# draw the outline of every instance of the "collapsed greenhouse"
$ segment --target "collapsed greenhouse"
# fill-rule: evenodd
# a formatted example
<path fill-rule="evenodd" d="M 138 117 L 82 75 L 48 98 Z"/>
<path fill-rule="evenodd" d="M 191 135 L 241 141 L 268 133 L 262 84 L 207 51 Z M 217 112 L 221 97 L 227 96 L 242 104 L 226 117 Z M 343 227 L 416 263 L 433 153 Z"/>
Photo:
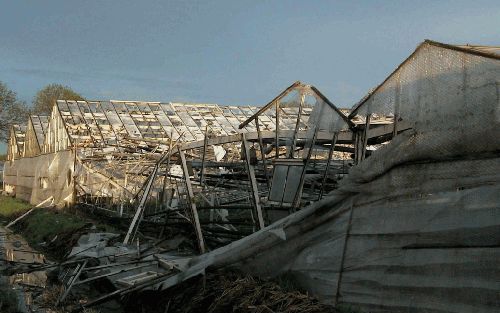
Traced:
<path fill-rule="evenodd" d="M 211 268 L 230 267 L 255 275 L 271 278 L 287 272 L 306 290 L 327 304 L 351 306 L 372 312 L 493 312 L 499 307 L 500 213 L 500 131 L 500 47 L 454 46 L 426 40 L 383 82 L 350 110 L 339 109 L 313 86 L 296 82 L 263 107 L 124 101 L 57 101 L 50 117 L 32 116 L 27 125 L 12 127 L 4 179 L 6 189 L 35 205 L 78 206 L 129 219 L 130 224 L 123 243 L 131 243 L 140 232 L 159 239 L 166 235 L 165 227 L 189 229 L 196 239 L 199 255 L 184 259 L 182 267 L 168 275 L 151 276 L 149 285 L 159 289 L 167 288 Z"/>
<path fill-rule="evenodd" d="M 194 222 L 200 242 L 200 248 L 205 249 L 201 228 L 213 242 L 212 247 L 243 237 L 295 211 L 305 204 L 320 200 L 327 190 L 331 190 L 346 173 L 353 161 L 351 156 L 362 141 L 352 132 L 353 122 L 314 87 L 296 82 L 263 107 L 117 101 L 57 101 L 50 117 L 32 116 L 24 133 L 19 125 L 14 127 L 5 175 L 7 189 L 35 205 L 41 203 L 62 207 L 78 204 L 121 216 L 136 216 L 135 220 L 146 219 L 179 222 L 178 220 Z M 374 140 L 390 133 L 391 117 L 377 119 L 376 131 L 370 134 Z"/>

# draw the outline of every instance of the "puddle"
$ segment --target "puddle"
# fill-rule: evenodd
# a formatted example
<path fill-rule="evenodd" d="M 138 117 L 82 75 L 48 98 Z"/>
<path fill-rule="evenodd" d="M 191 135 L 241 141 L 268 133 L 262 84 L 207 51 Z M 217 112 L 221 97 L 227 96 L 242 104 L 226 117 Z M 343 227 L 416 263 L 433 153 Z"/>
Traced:
<path fill-rule="evenodd" d="M 32 249 L 24 239 L 22 236 L 13 233 L 3 227 L 0 227 L 0 258 L 10 261 L 31 264 L 41 264 L 45 263 L 45 259 L 44 255 Z M 33 294 L 33 290 L 45 288 L 47 283 L 47 275 L 45 271 L 37 271 L 37 272 L 18 274 L 2 278 L 8 282 L 18 295 L 19 309 L 22 312 L 30 312 L 34 311 L 32 296 Z"/>

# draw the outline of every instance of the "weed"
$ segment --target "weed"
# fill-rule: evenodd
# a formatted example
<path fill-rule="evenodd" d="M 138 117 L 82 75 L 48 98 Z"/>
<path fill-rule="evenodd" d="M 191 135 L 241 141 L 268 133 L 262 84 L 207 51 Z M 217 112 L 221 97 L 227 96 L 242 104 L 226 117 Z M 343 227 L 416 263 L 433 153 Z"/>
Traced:
<path fill-rule="evenodd" d="M 32 206 L 28 203 L 19 199 L 13 198 L 14 197 L 0 195 L 0 222 L 3 221 L 5 222 L 11 220 L 29 210 Z"/>
<path fill-rule="evenodd" d="M 26 219 L 22 221 L 22 233 L 26 240 L 30 243 L 38 244 L 42 242 L 49 242 L 55 238 L 58 234 L 71 232 L 81 228 L 85 225 L 85 222 L 79 217 L 59 211 L 55 209 L 37 209 L 26 218 Z"/>

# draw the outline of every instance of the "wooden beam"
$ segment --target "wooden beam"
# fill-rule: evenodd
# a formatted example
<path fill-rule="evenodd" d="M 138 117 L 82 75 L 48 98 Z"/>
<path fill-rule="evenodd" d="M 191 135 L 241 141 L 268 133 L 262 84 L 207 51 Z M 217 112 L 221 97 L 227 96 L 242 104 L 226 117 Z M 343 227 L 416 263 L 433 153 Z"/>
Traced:
<path fill-rule="evenodd" d="M 202 160 L 202 164 L 200 174 L 200 184 L 203 184 L 204 179 L 204 175 L 206 156 L 207 151 L 208 135 L 208 124 L 205 129 L 204 140 L 203 151 Z"/>
<path fill-rule="evenodd" d="M 143 186 L 144 188 L 143 194 L 140 200 L 139 205 L 134 216 L 124 240 L 123 243 L 127 244 L 134 238 L 144 211 L 146 201 L 148 197 L 155 179 L 158 173 L 159 168 L 166 159 L 169 158 L 172 152 L 169 151 L 161 157 L 157 162 L 154 167 L 152 172 L 148 178 Z"/>
<path fill-rule="evenodd" d="M 219 136 L 208 139 L 207 145 L 218 145 L 235 142 L 241 142 L 241 134 L 234 134 L 236 135 Z M 285 137 L 293 137 L 293 130 L 280 130 L 279 134 L 275 131 L 267 131 L 261 130 L 261 136 L 263 141 L 275 141 L 278 139 L 278 135 Z M 198 141 L 188 142 L 182 143 L 181 149 L 185 151 L 190 149 L 201 148 L 204 144 L 204 140 L 200 140 Z M 392 132 L 392 124 L 373 128 L 374 135 L 378 136 Z M 338 143 L 352 143 L 352 132 L 348 131 L 344 132 L 339 132 Z M 332 132 L 323 131 L 318 131 L 317 140 L 324 140 L 331 141 Z M 245 133 L 247 141 L 258 141 L 258 136 L 257 132 Z M 297 135 L 297 139 L 302 139 L 307 138 L 307 131 L 300 131 Z M 372 136 L 370 133 L 370 139 Z"/>
<path fill-rule="evenodd" d="M 162 192 L 162 204 L 166 202 L 167 200 L 165 196 L 165 192 L 167 184 L 167 180 L 169 172 L 170 163 L 172 147 L 172 132 L 170 135 L 170 139 L 168 149 L 169 154 L 168 155 L 166 163 L 165 174 L 163 179 Z"/>
<path fill-rule="evenodd" d="M 253 120 L 263 112 L 270 108 L 271 107 L 273 103 L 278 103 L 280 99 L 281 99 L 291 92 L 293 88 L 294 88 L 303 84 L 299 81 L 297 81 L 287 88 L 281 93 L 267 104 L 261 108 L 261 109 L 239 125 L 239 129 L 241 129 L 251 122 Z M 275 126 L 278 127 L 278 125 Z"/>
<path fill-rule="evenodd" d="M 288 153 L 288 158 L 293 158 L 294 156 L 294 152 L 296 145 L 297 135 L 299 131 L 300 124 L 302 112 L 302 108 L 304 103 L 305 98 L 305 94 L 301 94 L 299 108 L 299 110 L 296 121 L 295 130 L 293 134 L 292 143 L 290 151 Z M 319 128 L 314 125 L 315 129 L 315 132 L 317 132 L 316 128 Z M 322 105 L 321 110 L 322 112 L 323 107 Z M 321 116 L 321 112 L 319 115 Z"/>
<path fill-rule="evenodd" d="M 354 136 L 354 164 L 356 164 L 356 165 L 361 161 L 362 147 L 362 133 L 363 131 L 358 129 L 355 133 Z"/>
<path fill-rule="evenodd" d="M 316 94 L 318 96 L 327 104 L 343 119 L 346 124 L 348 124 L 349 128 L 353 128 L 355 125 L 352 121 L 325 96 L 316 88 L 313 86 L 311 86 L 311 88 Z"/>
<path fill-rule="evenodd" d="M 185 180 L 188 194 L 188 200 L 191 208 L 192 218 L 193 218 L 192 222 L 194 225 L 198 242 L 201 255 L 206 252 L 206 248 L 205 243 L 201 229 L 201 227 L 195 202 L 194 201 L 194 195 L 190 179 L 188 170 L 185 156 L 183 151 L 178 147 L 178 152 L 180 157 Z"/>
<path fill-rule="evenodd" d="M 338 133 L 336 133 L 338 132 L 334 133 L 329 151 L 329 154 L 326 166 L 325 171 L 323 175 L 319 196 L 318 200 L 320 200 L 322 198 L 326 181 L 332 157 L 333 157 L 333 152 L 335 151 L 335 147 L 337 139 Z"/>
<path fill-rule="evenodd" d="M 378 126 L 370 129 L 368 133 L 368 139 L 379 137 L 386 135 L 391 135 L 394 127 L 392 123 Z M 207 145 L 218 145 L 235 142 L 241 142 L 241 134 L 234 134 L 236 135 L 220 136 L 208 139 Z M 349 131 L 342 131 L 338 133 L 337 144 L 353 144 L 353 132 Z M 181 149 L 185 151 L 186 150 L 203 147 L 204 144 L 204 140 L 182 143 Z M 278 134 L 276 131 L 265 131 L 261 131 L 262 141 L 277 140 Z M 332 132 L 323 131 L 319 131 L 317 137 L 317 141 L 324 140 L 330 141 L 332 137 Z M 398 133 L 399 132 L 412 128 L 412 124 L 407 121 L 400 121 L 397 126 Z M 245 134 L 247 141 L 258 141 L 258 136 L 257 132 L 251 132 Z M 293 137 L 293 130 L 280 130 L 279 135 L 286 137 Z M 307 131 L 302 131 L 297 134 L 297 139 L 303 139 L 307 137 Z"/>
<path fill-rule="evenodd" d="M 299 186 L 292 205 L 292 210 L 297 209 L 300 204 L 300 200 L 304 183 L 304 180 L 307 169 L 312 153 L 317 136 L 319 130 L 320 122 L 324 109 L 325 105 L 324 104 L 320 106 L 320 111 L 315 121 L 313 121 L 314 125 L 313 124 L 314 129 L 313 136 L 308 143 L 308 150 L 307 154 L 300 177 Z M 299 115 L 300 117 L 300 110 Z"/>
<path fill-rule="evenodd" d="M 275 157 L 276 159 L 279 158 L 279 128 L 280 130 L 279 123 L 279 109 L 280 111 L 279 103 L 280 102 L 276 101 L 276 105 L 275 109 L 276 113 L 275 119 L 276 117 L 276 121 L 275 138 L 275 144 L 276 148 Z"/>
<path fill-rule="evenodd" d="M 86 265 L 88 261 L 89 260 L 84 260 L 82 264 L 78 264 L 74 275 L 69 279 L 68 284 L 68 285 L 65 289 L 65 290 L 58 300 L 57 300 L 55 305 L 58 306 L 66 297 L 69 294 L 70 290 L 76 282 L 81 274 Z"/>
<path fill-rule="evenodd" d="M 146 182 L 143 194 L 139 203 L 139 205 L 135 213 L 132 221 L 123 242 L 124 244 L 128 244 L 135 236 L 138 227 L 139 221 L 142 217 L 143 212 L 145 207 L 145 204 L 154 181 L 159 167 L 158 163 L 154 168 L 152 173 L 148 178 Z"/>
<path fill-rule="evenodd" d="M 258 190 L 257 182 L 255 176 L 254 167 L 250 161 L 250 153 L 248 143 L 245 137 L 245 134 L 241 134 L 242 146 L 245 153 L 245 157 L 248 174 L 251 184 L 253 203 L 257 214 L 257 218 L 260 229 L 262 229 L 265 227 L 263 217 Z"/>
<path fill-rule="evenodd" d="M 255 120 L 258 137 L 262 160 L 263 162 L 263 166 L 266 179 L 266 182 L 269 189 L 270 187 L 270 180 L 269 175 L 267 169 L 267 164 L 265 150 L 261 134 L 260 129 L 258 118 L 257 116 L 255 119 Z"/>
<path fill-rule="evenodd" d="M 368 138 L 368 133 L 370 125 L 371 118 L 371 114 L 368 114 L 366 117 L 365 127 L 363 133 L 363 138 L 361 156 L 361 161 L 365 159 L 366 154 L 366 150 Z"/>

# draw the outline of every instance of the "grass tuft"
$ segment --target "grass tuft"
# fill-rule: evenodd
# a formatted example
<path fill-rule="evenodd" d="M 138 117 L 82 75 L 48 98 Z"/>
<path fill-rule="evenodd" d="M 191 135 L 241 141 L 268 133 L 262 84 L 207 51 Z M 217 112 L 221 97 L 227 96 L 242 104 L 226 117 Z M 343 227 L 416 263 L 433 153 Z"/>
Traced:
<path fill-rule="evenodd" d="M 28 203 L 19 199 L 13 198 L 14 197 L 0 195 L 0 223 L 8 221 L 13 219 L 21 215 L 25 212 L 33 207 Z"/>
<path fill-rule="evenodd" d="M 40 208 L 31 213 L 25 220 L 21 222 L 23 224 L 22 233 L 26 240 L 30 243 L 38 244 L 42 242 L 48 242 L 55 238 L 55 236 L 65 233 L 69 233 L 82 228 L 86 224 L 83 220 L 77 216 L 59 211 L 56 209 L 44 209 Z"/>

